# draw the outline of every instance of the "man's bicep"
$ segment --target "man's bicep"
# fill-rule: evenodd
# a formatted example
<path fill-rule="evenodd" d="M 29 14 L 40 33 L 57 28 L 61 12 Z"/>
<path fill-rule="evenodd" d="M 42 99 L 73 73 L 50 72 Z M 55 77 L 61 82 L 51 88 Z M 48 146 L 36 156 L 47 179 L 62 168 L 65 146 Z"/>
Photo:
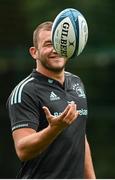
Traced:
<path fill-rule="evenodd" d="M 34 133 L 36 133 L 36 131 L 34 129 L 30 128 L 19 128 L 21 129 L 17 129 L 12 132 L 13 139 L 15 143 L 17 142 L 23 138 L 30 135 Z"/>
<path fill-rule="evenodd" d="M 17 155 L 18 156 L 20 160 L 24 160 L 26 153 L 30 148 L 27 148 L 31 146 L 28 144 L 31 144 L 31 136 L 32 136 L 37 133 L 36 132 L 34 129 L 30 128 L 21 128 L 19 129 L 14 130 L 12 134 L 15 146 L 15 148 Z"/>

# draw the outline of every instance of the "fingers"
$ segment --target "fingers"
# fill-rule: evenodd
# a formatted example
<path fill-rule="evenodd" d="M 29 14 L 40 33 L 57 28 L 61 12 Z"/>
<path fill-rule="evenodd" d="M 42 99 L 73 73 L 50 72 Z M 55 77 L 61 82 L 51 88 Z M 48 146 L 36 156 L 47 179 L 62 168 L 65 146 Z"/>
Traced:
<path fill-rule="evenodd" d="M 61 115 L 62 118 L 64 118 L 68 113 L 72 105 L 73 107 L 77 105 L 73 102 L 73 101 L 69 104 L 68 105 L 65 109 Z"/>
<path fill-rule="evenodd" d="M 68 111 L 67 112 L 64 117 L 63 120 L 65 122 L 68 124 L 71 124 L 74 120 L 75 122 L 75 120 L 79 114 L 77 110 L 77 107 L 75 103 L 72 103 L 68 105 L 68 107 L 65 111 L 66 113 L 66 110 Z"/>
<path fill-rule="evenodd" d="M 79 114 L 78 110 L 77 112 L 77 107 L 75 103 L 73 101 L 70 105 L 69 103 L 68 105 L 65 109 L 61 114 L 62 115 L 57 116 L 53 116 L 50 112 L 48 108 L 45 106 L 43 106 L 43 109 L 46 115 L 46 117 L 48 121 L 51 126 L 54 125 L 58 125 L 63 126 L 67 127 L 66 126 L 71 124 L 71 123 L 75 121 Z"/>
<path fill-rule="evenodd" d="M 52 117 L 52 115 L 49 110 L 46 106 L 43 106 L 43 109 L 46 115 L 47 120 L 48 119 Z"/>
<path fill-rule="evenodd" d="M 61 119 L 65 118 L 65 117 L 67 114 L 70 108 L 70 105 L 68 105 L 62 113 L 61 112 L 60 118 L 63 118 Z"/>
<path fill-rule="evenodd" d="M 64 119 L 69 125 L 73 123 L 79 115 L 79 112 L 77 110 L 74 115 L 72 116 L 74 117 L 70 116 L 72 117 L 68 119 L 68 117 L 67 117 Z M 67 119 L 66 120 L 66 118 L 67 118 Z"/>

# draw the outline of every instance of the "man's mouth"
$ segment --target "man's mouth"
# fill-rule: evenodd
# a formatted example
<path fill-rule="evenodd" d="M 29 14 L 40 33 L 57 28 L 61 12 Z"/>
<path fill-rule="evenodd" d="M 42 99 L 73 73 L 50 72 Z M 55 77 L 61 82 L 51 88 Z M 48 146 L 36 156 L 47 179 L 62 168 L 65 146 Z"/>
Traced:
<path fill-rule="evenodd" d="M 49 58 L 59 58 L 61 57 L 57 54 L 58 55 L 50 55 Z"/>

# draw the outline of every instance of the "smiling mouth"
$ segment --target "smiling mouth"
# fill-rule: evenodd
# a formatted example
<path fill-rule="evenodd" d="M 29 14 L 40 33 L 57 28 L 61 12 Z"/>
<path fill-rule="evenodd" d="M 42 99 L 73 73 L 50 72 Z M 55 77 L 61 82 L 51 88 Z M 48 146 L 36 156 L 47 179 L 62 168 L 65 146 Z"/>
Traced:
<path fill-rule="evenodd" d="M 58 55 L 53 55 L 48 58 L 60 58 L 60 56 Z"/>
<path fill-rule="evenodd" d="M 51 55 L 48 57 L 53 58 L 62 58 L 62 56 L 61 56 L 57 53 Z"/>

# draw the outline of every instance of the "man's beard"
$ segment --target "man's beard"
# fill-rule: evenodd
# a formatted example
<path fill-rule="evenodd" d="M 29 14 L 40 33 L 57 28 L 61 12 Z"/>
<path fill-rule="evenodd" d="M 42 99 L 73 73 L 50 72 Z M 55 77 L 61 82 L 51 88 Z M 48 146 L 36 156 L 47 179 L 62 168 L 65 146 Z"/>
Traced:
<path fill-rule="evenodd" d="M 41 60 L 43 61 L 40 61 L 43 66 L 48 70 L 53 72 L 58 73 L 62 72 L 65 67 L 65 63 L 62 67 L 54 67 L 48 64 L 46 60 Z"/>

